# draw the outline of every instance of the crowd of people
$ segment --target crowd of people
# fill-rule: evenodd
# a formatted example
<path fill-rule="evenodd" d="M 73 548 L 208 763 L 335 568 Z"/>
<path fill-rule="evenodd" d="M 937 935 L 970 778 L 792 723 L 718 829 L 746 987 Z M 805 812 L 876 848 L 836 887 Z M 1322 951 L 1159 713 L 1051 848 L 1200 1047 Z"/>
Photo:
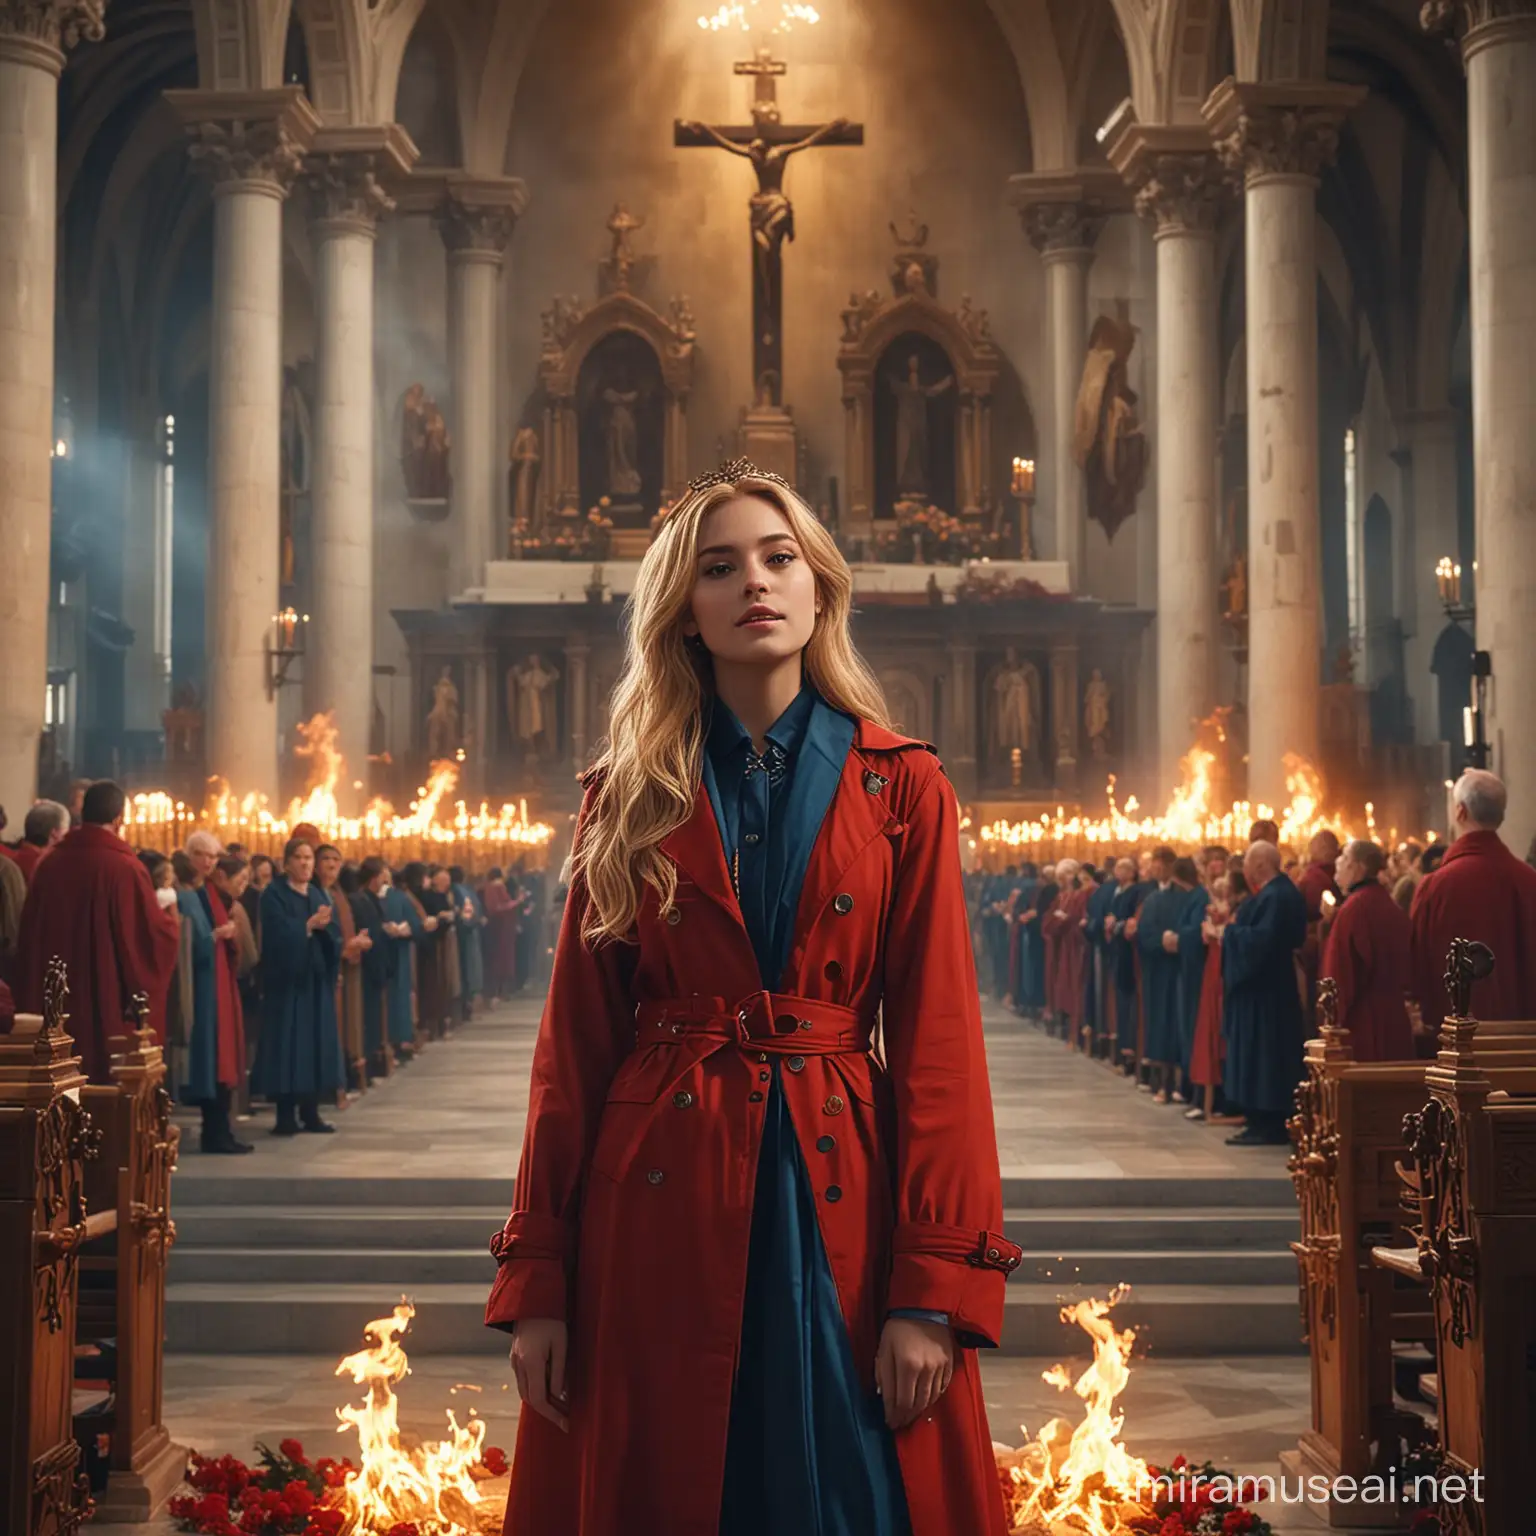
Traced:
<path fill-rule="evenodd" d="M 1164 845 L 1090 863 L 1067 859 L 1041 867 L 1026 863 L 970 878 L 973 933 L 983 990 L 1072 1044 L 1112 1065 L 1160 1104 L 1182 1106 L 1186 1119 L 1242 1127 L 1226 1138 L 1234 1145 L 1282 1144 L 1303 1066 L 1304 1041 L 1315 1027 L 1319 982 L 1330 977 L 1337 990 L 1337 1017 L 1359 1061 L 1427 1058 L 1450 1005 L 1443 979 L 1452 938 L 1478 939 L 1494 951 L 1497 967 L 1474 994 L 1473 1013 L 1498 1020 L 1536 1017 L 1536 869 L 1510 852 L 1499 836 L 1507 799 L 1503 783 L 1492 773 L 1470 770 L 1455 784 L 1453 841 L 1385 850 L 1372 840 L 1341 841 L 1326 829 L 1312 836 L 1303 859 L 1284 856 L 1274 822 L 1255 821 L 1242 854 L 1213 845 L 1190 857 Z"/>
<path fill-rule="evenodd" d="M 122 837 L 126 795 L 114 782 L 82 785 L 74 807 L 41 800 L 27 811 L 19 843 L 0 843 L 0 1031 L 18 1012 L 41 1013 L 47 965 L 56 955 L 67 965 L 69 1031 L 91 1081 L 110 1081 L 112 1040 L 133 1026 L 126 1013 L 140 994 L 169 1060 L 168 1082 L 179 1102 L 201 1110 L 200 1150 L 210 1154 L 253 1152 L 235 1126 L 270 1105 L 275 1136 L 332 1132 L 324 1111 L 411 1061 L 425 1043 L 444 1036 L 483 1002 L 511 996 L 536 977 L 544 960 L 542 875 L 519 868 L 471 879 L 462 868 L 413 861 L 395 869 L 376 855 L 351 863 L 313 827 L 297 827 L 278 860 L 196 830 L 174 854 L 135 849 Z"/>

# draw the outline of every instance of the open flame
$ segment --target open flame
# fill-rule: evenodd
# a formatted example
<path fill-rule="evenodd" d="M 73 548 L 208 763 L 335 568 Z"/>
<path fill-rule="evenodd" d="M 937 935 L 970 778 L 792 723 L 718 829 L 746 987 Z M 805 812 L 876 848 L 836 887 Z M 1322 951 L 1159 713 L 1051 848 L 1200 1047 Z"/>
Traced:
<path fill-rule="evenodd" d="M 367 1323 L 368 1347 L 343 1359 L 335 1371 L 367 1389 L 364 1404 L 338 1408 L 339 1434 L 355 1427 L 362 1452 L 358 1468 L 343 1484 L 337 1506 L 346 1516 L 341 1536 L 382 1536 L 400 1523 L 414 1525 L 420 1536 L 477 1536 L 482 1524 L 478 1513 L 485 1498 L 476 1481 L 485 1435 L 485 1424 L 471 1408 L 468 1421 L 462 1427 L 448 1409 L 449 1438 L 406 1449 L 401 1442 L 394 1385 L 409 1373 L 408 1359 L 399 1339 L 415 1314 L 412 1304 L 403 1300 L 389 1317 Z"/>
<path fill-rule="evenodd" d="M 1129 1380 L 1129 1362 L 1135 1337 L 1134 1329 L 1116 1330 L 1108 1315 L 1127 1290 L 1120 1286 L 1105 1300 L 1093 1298 L 1062 1308 L 1061 1320 L 1078 1324 L 1093 1339 L 1093 1361 L 1074 1382 L 1067 1367 L 1059 1364 L 1042 1374 L 1045 1381 L 1063 1391 L 1070 1388 L 1086 1403 L 1086 1415 L 1074 1428 L 1061 1418 L 1051 1419 L 1033 1439 L 1016 1449 L 994 1443 L 996 1462 L 1003 1477 L 1011 1536 L 1115 1536 L 1130 1529 L 1131 1518 L 1148 1515 L 1153 1475 L 1147 1464 L 1127 1451 L 1119 1438 L 1125 1418 L 1114 1406 Z"/>
<path fill-rule="evenodd" d="M 315 714 L 308 722 L 299 724 L 297 728 L 301 741 L 295 748 L 295 755 L 308 760 L 305 796 L 292 802 L 288 818 L 290 826 L 306 822 L 321 825 L 336 821 L 339 815 L 336 787 L 345 768 L 344 759 L 337 746 L 338 732 L 333 711 Z"/>

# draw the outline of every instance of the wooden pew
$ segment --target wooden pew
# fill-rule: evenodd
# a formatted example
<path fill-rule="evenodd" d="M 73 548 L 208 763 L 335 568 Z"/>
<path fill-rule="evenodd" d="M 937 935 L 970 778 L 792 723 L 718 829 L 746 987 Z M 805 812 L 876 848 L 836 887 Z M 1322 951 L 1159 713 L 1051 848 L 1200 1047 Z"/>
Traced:
<path fill-rule="evenodd" d="M 1299 1202 L 1302 1234 L 1291 1246 L 1297 1256 L 1303 1324 L 1311 1355 L 1311 1426 L 1281 1459 L 1286 1478 L 1385 1475 L 1398 1460 L 1401 1444 L 1417 1427 L 1395 1407 L 1391 1345 L 1399 1341 L 1427 1342 L 1433 1335 L 1433 1319 L 1423 1290 L 1372 1264 L 1372 1247 L 1410 1244 L 1398 1175 L 1403 1118 L 1424 1103 L 1424 1062 L 1362 1063 L 1353 1058 L 1348 1031 L 1338 1026 L 1336 983 L 1324 979 L 1319 988 L 1320 1037 L 1306 1044 L 1306 1076 L 1297 1088 L 1297 1114 L 1287 1123 L 1294 1148 L 1288 1164 Z M 1402 1523 L 1396 1507 L 1350 1501 L 1308 1506 L 1331 1524 L 1397 1529 Z"/>
<path fill-rule="evenodd" d="M 0 1531 L 30 1536 L 73 1536 L 91 1508 L 72 1423 L 73 1360 L 79 1252 L 89 1233 L 83 1169 L 99 1143 L 99 1133 L 79 1101 L 85 1080 L 65 1029 L 67 988 L 62 962 L 47 967 L 44 1016 L 17 1015 L 11 1035 L 0 1037 Z"/>
<path fill-rule="evenodd" d="M 1533 1528 L 1526 1478 L 1536 1462 L 1536 1398 L 1531 1385 L 1536 1362 L 1536 1021 L 1479 1024 L 1469 1016 L 1471 985 L 1492 969 L 1493 957 L 1484 946 L 1456 940 L 1447 973 L 1453 1013 L 1441 1025 L 1439 1054 L 1425 1074 L 1429 1101 L 1404 1124 L 1410 1159 L 1401 1172 L 1419 1216 L 1415 1231 L 1418 1265 L 1429 1286 L 1435 1321 L 1440 1447 L 1448 1471 L 1479 1476 L 1485 1503 L 1451 1499 L 1440 1504 L 1441 1530 L 1461 1536 L 1523 1536 Z"/>
<path fill-rule="evenodd" d="M 110 1470 L 106 1487 L 96 1498 L 99 1520 L 125 1523 L 146 1521 L 155 1516 L 182 1481 L 187 1451 L 173 1443 L 162 1421 L 164 1321 L 166 1266 L 176 1233 L 170 1214 L 170 1189 L 180 1132 L 171 1122 L 171 1099 L 164 1085 L 167 1068 L 149 1023 L 147 1000 L 140 996 L 129 1011 L 129 1034 L 113 1040 L 111 1085 L 87 1085 L 82 1091 L 83 1102 L 103 1132 L 103 1153 L 87 1176 L 87 1207 L 111 1218 L 109 1229 L 82 1252 L 77 1340 L 87 1348 L 112 1340 L 106 1359 L 113 1393 L 105 1428 L 110 1437 Z"/>

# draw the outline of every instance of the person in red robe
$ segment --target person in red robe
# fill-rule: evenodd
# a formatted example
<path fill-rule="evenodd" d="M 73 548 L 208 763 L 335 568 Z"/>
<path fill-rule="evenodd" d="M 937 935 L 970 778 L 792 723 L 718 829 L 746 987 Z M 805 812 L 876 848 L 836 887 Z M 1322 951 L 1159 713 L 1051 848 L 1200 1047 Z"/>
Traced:
<path fill-rule="evenodd" d="M 1455 838 L 1438 869 L 1420 881 L 1412 908 L 1412 994 L 1419 1005 L 1424 1026 L 1433 1033 L 1451 1010 L 1443 979 L 1451 940 L 1457 937 L 1478 941 L 1492 949 L 1496 963 L 1491 976 L 1476 985 L 1471 1008 L 1478 1019 L 1502 1021 L 1536 1019 L 1536 871 L 1508 849 L 1497 834 L 1505 814 L 1508 793 L 1496 774 L 1470 769 L 1457 781 L 1453 793 Z"/>
<path fill-rule="evenodd" d="M 64 805 L 50 800 L 38 800 L 28 811 L 25 818 L 22 840 L 13 847 L 0 845 L 0 852 L 6 855 L 21 869 L 25 882 L 30 886 L 35 870 L 70 830 L 70 813 Z"/>
<path fill-rule="evenodd" d="M 148 872 L 119 833 L 127 799 L 116 784 L 104 780 L 89 787 L 82 810 L 82 825 L 66 835 L 36 870 L 21 917 L 14 981 L 17 1011 L 41 1013 L 46 965 L 54 955 L 64 959 L 70 991 L 68 1027 L 90 1081 L 111 1082 L 109 1038 L 125 1034 L 125 1019 L 136 994 L 145 994 L 157 1039 L 164 1043 L 166 997 L 177 959 L 180 931 L 177 916 L 158 905 Z"/>
<path fill-rule="evenodd" d="M 1381 880 L 1387 862 L 1385 852 L 1374 842 L 1358 839 L 1346 845 L 1337 862 L 1338 885 L 1347 893 L 1327 927 L 1320 976 L 1335 980 L 1338 990 L 1338 1024 L 1350 1031 L 1354 1059 L 1367 1062 L 1413 1060 L 1415 1053 L 1407 1000 L 1411 982 L 1411 929 L 1409 920 Z"/>
<path fill-rule="evenodd" d="M 1076 860 L 1061 860 L 1057 866 L 1057 882 L 1060 888 L 1055 904 L 1046 920 L 1048 1008 L 1054 1020 L 1063 1022 L 1066 1039 L 1075 1043 L 1083 1009 L 1083 965 L 1086 952 L 1086 939 L 1083 927 L 1088 899 L 1096 885 L 1084 885 L 1081 867 Z"/>
<path fill-rule="evenodd" d="M 488 921 L 485 939 L 485 987 L 488 998 L 499 999 L 510 995 L 516 985 L 516 961 L 520 922 L 520 908 L 509 893 L 501 868 L 493 868 L 489 873 L 481 895 Z"/>
<path fill-rule="evenodd" d="M 1309 1024 L 1315 1007 L 1323 938 L 1322 921 L 1325 909 L 1337 902 L 1341 894 L 1336 879 L 1336 867 L 1341 851 L 1340 839 L 1330 830 L 1324 829 L 1313 836 L 1308 845 L 1308 863 L 1296 878 L 1296 884 L 1305 899 L 1307 915 L 1307 938 L 1298 956 L 1306 986 L 1304 1001 Z"/>
<path fill-rule="evenodd" d="M 1221 930 L 1229 923 L 1239 903 L 1250 893 L 1246 878 L 1241 869 L 1233 869 L 1215 880 L 1210 901 L 1200 928 L 1207 948 L 1189 1074 L 1201 1102 L 1186 1110 L 1186 1118 L 1205 1120 L 1213 1124 L 1234 1123 L 1232 1117 L 1217 1114 L 1216 1103 L 1222 1083 L 1226 1049 L 1223 1022 L 1225 995 L 1222 973 Z"/>

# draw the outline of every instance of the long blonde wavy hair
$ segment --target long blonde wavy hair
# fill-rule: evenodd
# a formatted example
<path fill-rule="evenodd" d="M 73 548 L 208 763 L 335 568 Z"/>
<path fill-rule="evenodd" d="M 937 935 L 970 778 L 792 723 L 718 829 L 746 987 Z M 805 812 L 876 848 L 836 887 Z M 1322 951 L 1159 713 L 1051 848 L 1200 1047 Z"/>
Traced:
<path fill-rule="evenodd" d="M 802 657 L 804 676 L 834 708 L 887 727 L 890 721 L 881 686 L 852 644 L 849 625 L 852 602 L 852 575 L 833 539 L 802 499 L 782 483 L 750 468 L 688 492 L 669 512 L 642 562 L 624 616 L 626 641 L 624 666 L 610 698 L 610 735 L 593 765 L 596 786 L 571 858 L 571 881 L 582 880 L 590 900 L 581 935 L 590 944 L 630 938 L 648 884 L 657 893 L 663 911 L 671 906 L 676 890 L 676 869 L 660 844 L 691 816 L 701 778 L 707 705 L 714 697 L 713 660 L 702 645 L 686 645 L 683 630 L 696 582 L 699 532 L 708 513 L 739 494 L 758 496 L 782 512 L 813 572 L 821 609 Z"/>

